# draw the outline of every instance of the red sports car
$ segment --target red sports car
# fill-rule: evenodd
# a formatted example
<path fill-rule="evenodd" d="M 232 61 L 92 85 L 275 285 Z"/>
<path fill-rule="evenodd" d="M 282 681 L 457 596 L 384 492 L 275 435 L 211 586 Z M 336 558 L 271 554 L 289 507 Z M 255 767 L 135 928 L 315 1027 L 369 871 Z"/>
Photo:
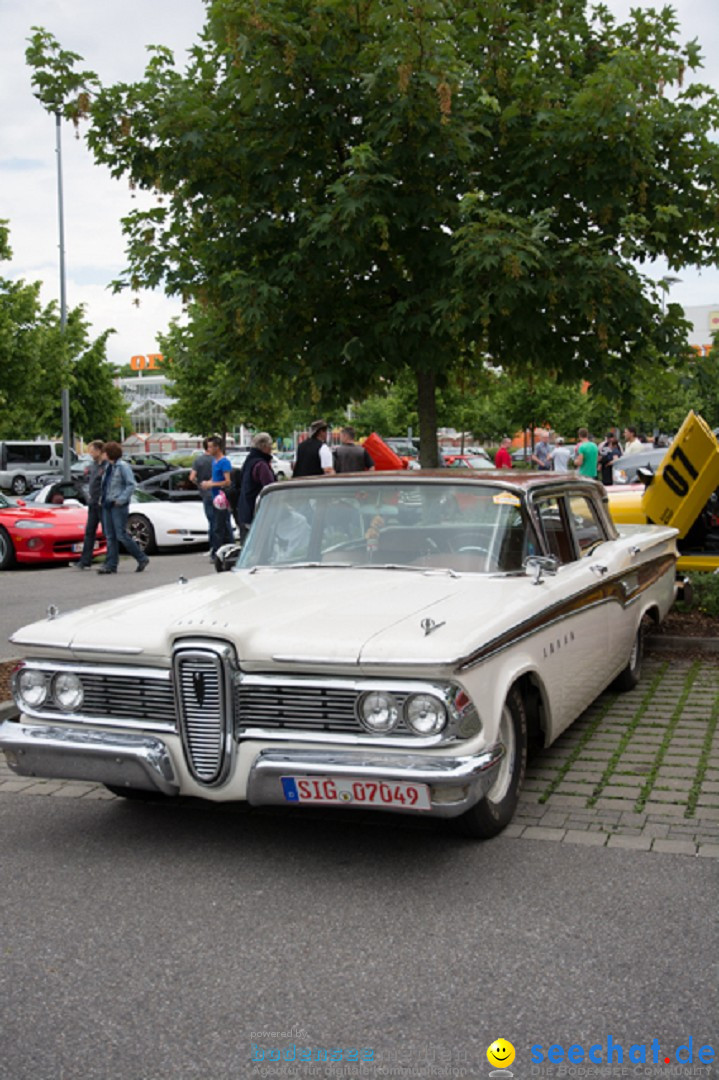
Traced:
<path fill-rule="evenodd" d="M 26 503 L 11 504 L 4 496 L 0 495 L 0 570 L 8 569 L 16 563 L 68 562 L 79 558 L 82 551 L 87 513 L 86 508 L 67 506 L 54 506 Z M 103 554 L 106 549 L 105 541 L 98 529 L 94 550 L 95 555 Z"/>

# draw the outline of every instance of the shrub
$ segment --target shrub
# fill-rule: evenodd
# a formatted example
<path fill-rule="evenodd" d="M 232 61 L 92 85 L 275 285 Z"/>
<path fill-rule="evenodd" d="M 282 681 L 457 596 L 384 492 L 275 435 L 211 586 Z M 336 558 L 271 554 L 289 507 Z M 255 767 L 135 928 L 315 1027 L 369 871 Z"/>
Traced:
<path fill-rule="evenodd" d="M 692 602 L 689 604 L 684 601 L 679 601 L 676 606 L 677 610 L 683 612 L 697 611 L 710 617 L 719 618 L 719 572 L 710 573 L 698 572 L 693 572 L 687 575 L 691 583 L 693 594 Z"/>

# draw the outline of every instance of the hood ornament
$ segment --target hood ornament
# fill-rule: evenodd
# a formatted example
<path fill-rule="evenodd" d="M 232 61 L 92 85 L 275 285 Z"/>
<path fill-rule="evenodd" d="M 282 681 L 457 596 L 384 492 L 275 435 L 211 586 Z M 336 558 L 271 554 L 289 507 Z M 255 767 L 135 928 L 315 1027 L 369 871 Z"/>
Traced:
<path fill-rule="evenodd" d="M 52 621 L 56 619 L 59 615 L 60 611 L 59 607 L 54 604 L 50 604 L 47 609 L 47 620 Z"/>
<path fill-rule="evenodd" d="M 420 625 L 424 631 L 426 637 L 446 624 L 446 620 L 438 623 L 432 618 L 422 618 Z"/>

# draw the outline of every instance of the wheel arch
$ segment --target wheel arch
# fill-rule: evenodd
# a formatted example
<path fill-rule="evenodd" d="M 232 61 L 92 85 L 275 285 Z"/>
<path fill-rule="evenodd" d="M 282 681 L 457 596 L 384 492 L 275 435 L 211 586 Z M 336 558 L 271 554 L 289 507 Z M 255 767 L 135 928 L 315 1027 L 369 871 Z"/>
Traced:
<path fill-rule="evenodd" d="M 514 679 L 509 689 L 517 688 L 523 700 L 526 714 L 529 745 L 530 749 L 535 748 L 542 748 L 549 745 L 551 728 L 551 712 L 546 688 L 540 674 L 535 669 L 528 669 Z"/>

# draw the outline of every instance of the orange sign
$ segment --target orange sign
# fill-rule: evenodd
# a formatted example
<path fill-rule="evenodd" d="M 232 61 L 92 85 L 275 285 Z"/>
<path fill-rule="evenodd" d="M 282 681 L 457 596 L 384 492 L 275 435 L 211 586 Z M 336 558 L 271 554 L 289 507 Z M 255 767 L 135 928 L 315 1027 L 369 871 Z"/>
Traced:
<path fill-rule="evenodd" d="M 136 371 L 145 370 L 159 370 L 160 362 L 164 359 L 163 354 L 147 354 L 147 356 L 141 355 L 132 356 L 130 362 L 132 370 Z"/>

